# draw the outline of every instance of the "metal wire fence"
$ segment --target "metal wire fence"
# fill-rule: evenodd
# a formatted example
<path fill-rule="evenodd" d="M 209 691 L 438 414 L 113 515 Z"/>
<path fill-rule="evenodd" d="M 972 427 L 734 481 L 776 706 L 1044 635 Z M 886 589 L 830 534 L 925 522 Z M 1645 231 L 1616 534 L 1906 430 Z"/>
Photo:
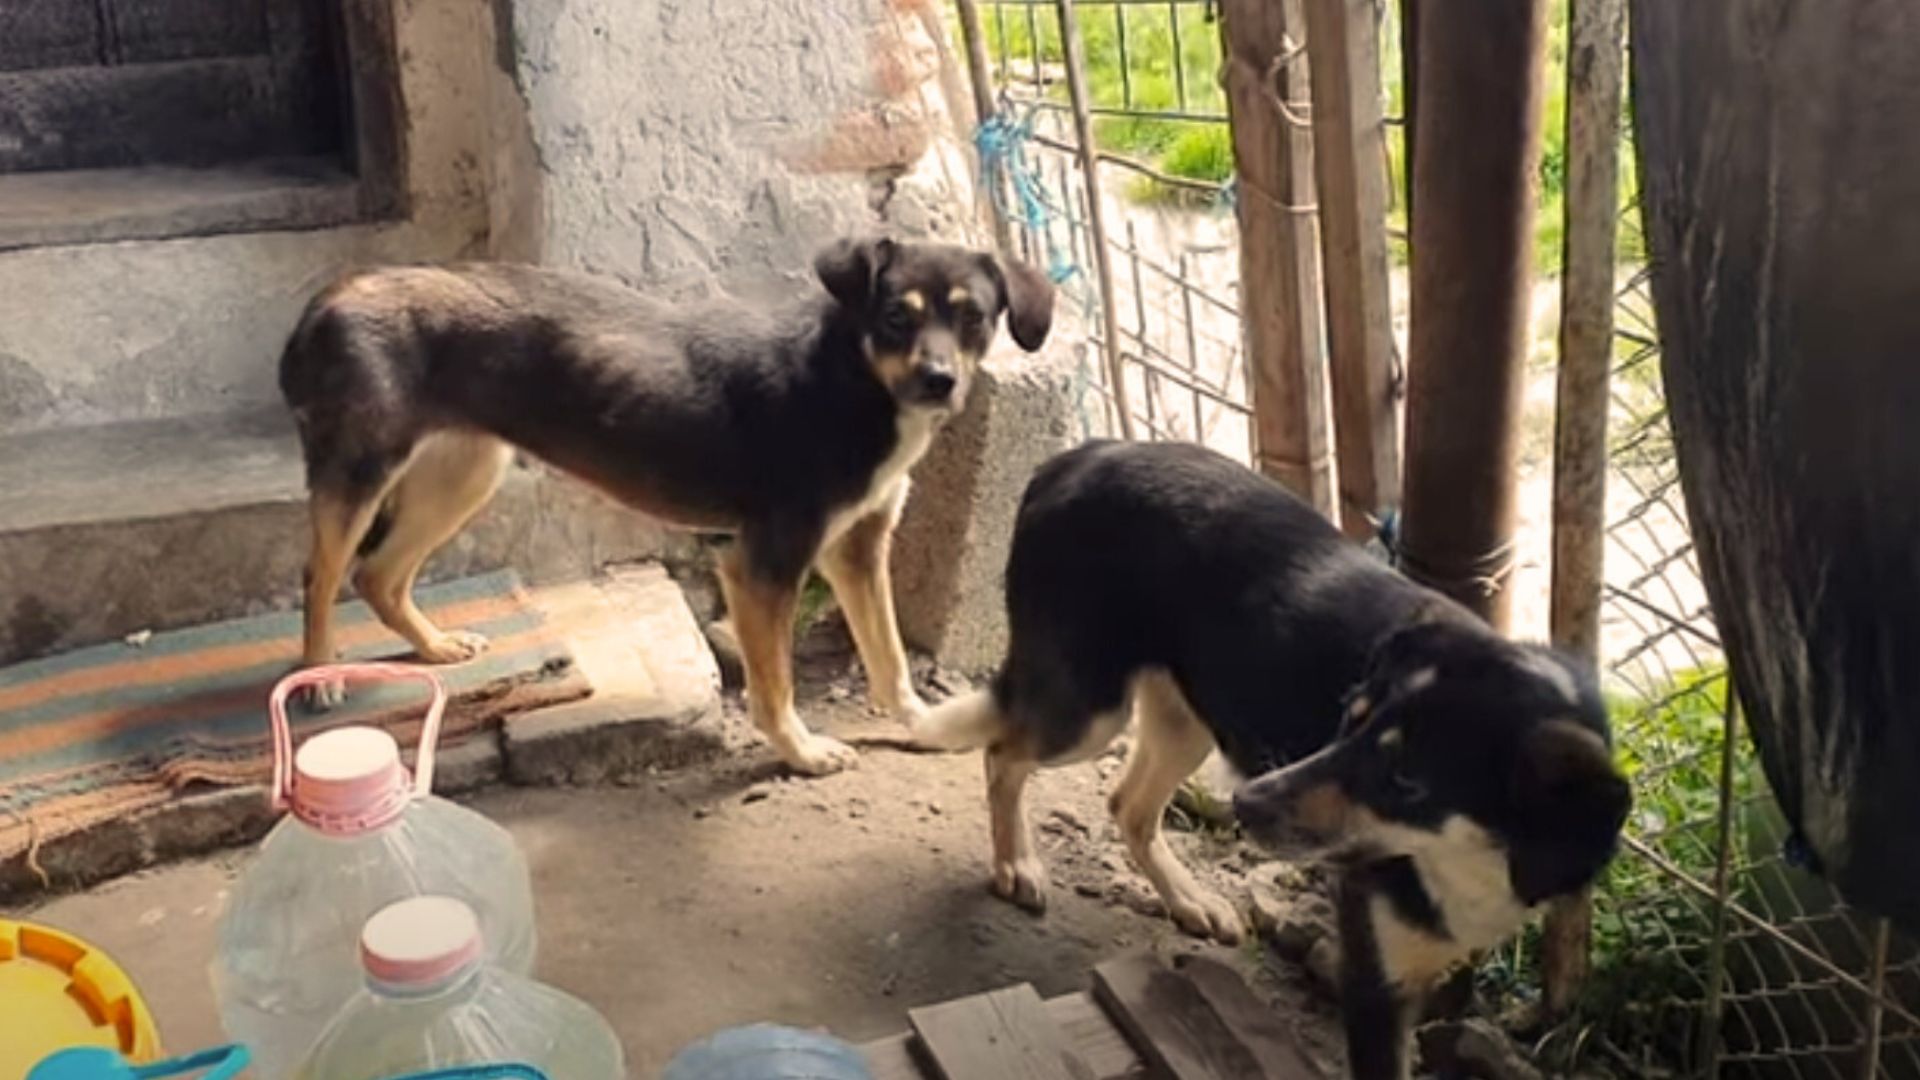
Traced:
<path fill-rule="evenodd" d="M 1220 32 L 1211 4 L 1200 0 L 1076 0 L 1080 74 L 1073 79 L 1055 0 L 976 0 L 994 101 L 1024 146 L 1010 168 L 1027 170 L 1041 182 L 1010 213 L 1023 254 L 1038 265 L 1051 266 L 1085 319 L 1089 346 L 1081 364 L 1083 433 L 1199 442 L 1243 461 L 1251 461 L 1253 432 L 1240 329 L 1237 239 L 1227 181 L 1231 162 L 1224 98 L 1218 83 Z M 1111 305 L 1102 303 L 1102 277 L 1110 283 Z M 1081 119 L 1093 139 L 1090 147 L 1080 139 Z"/>
<path fill-rule="evenodd" d="M 1621 761 L 1632 775 L 1637 799 L 1624 850 L 1596 892 L 1592 976 L 1577 1013 L 1534 1047 L 1545 1065 L 1631 1076 L 1700 1075 L 1776 1078 L 1920 1077 L 1920 943 L 1846 907 L 1828 885 L 1781 857 L 1785 826 L 1730 704 L 1725 664 L 1692 547 L 1660 382 L 1658 340 L 1634 206 L 1622 211 L 1601 651 Z M 1053 269 L 1085 317 L 1089 342 L 1081 363 L 1083 434 L 1197 441 L 1250 463 L 1255 429 L 1240 323 L 1239 264 L 1218 21 L 1206 0 L 975 0 L 993 99 L 1023 148 L 1007 166 L 1038 182 L 1000 194 L 1026 257 Z M 1531 938 L 1489 963 L 1482 984 L 1523 995 Z M 1384 111 L 1398 111 L 1397 29 L 1391 3 L 1382 4 Z M 1404 242 L 1400 209 L 1391 207 L 1388 234 Z M 1399 140 L 1398 118 L 1388 116 L 1390 148 Z M 1078 42 L 1061 34 L 1065 6 Z"/>
<path fill-rule="evenodd" d="M 1608 1066 L 1624 1074 L 1804 1078 L 1919 1077 L 1920 947 L 1882 922 L 1849 909 L 1826 882 L 1790 864 L 1781 853 L 1787 830 L 1729 698 L 1725 664 L 1690 538 L 1659 375 L 1659 352 L 1646 267 L 1627 267 L 1617 303 L 1603 654 L 1612 691 L 1617 743 L 1635 784 L 1636 810 L 1627 827 L 1626 849 L 1596 896 L 1593 979 L 1578 1016 L 1542 1044 L 1543 1056 L 1556 1063 Z"/>

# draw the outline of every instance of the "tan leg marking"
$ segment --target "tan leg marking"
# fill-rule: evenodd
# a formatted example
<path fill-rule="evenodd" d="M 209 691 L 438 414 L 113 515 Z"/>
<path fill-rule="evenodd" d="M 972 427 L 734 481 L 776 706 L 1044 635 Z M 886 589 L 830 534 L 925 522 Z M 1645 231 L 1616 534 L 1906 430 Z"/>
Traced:
<path fill-rule="evenodd" d="M 992 888 L 996 895 L 1036 914 L 1046 910 L 1049 880 L 1047 870 L 1033 848 L 1025 800 L 1025 786 L 1039 766 L 1018 739 L 991 746 L 984 755 L 993 848 L 993 871 Z"/>
<path fill-rule="evenodd" d="M 885 715 L 910 725 L 924 717 L 928 709 L 912 685 L 910 668 L 899 631 L 890 576 L 890 542 L 904 501 L 905 485 L 887 506 L 853 524 L 822 551 L 817 567 L 829 583 L 846 619 L 867 676 L 873 705 Z"/>
<path fill-rule="evenodd" d="M 718 576 L 740 645 L 746 678 L 749 710 L 753 720 L 788 766 L 806 775 L 824 775 L 840 771 L 858 762 L 854 751 L 839 741 L 809 731 L 795 711 L 792 677 L 793 622 L 798 594 L 798 582 L 773 585 L 757 579 L 746 570 L 737 545 L 724 552 L 717 561 Z"/>
<path fill-rule="evenodd" d="M 392 509 L 391 528 L 378 547 L 363 563 L 355 578 L 356 588 L 383 623 L 406 639 L 423 662 L 438 664 L 455 663 L 476 657 L 488 647 L 484 635 L 465 631 L 443 632 L 420 611 L 413 598 L 414 583 L 427 558 L 461 530 L 492 496 L 512 459 L 512 447 L 491 437 L 465 434 L 434 436 L 421 446 L 386 502 Z"/>
<path fill-rule="evenodd" d="M 1210 732 L 1194 713 L 1168 674 L 1152 671 L 1136 678 L 1133 697 L 1138 732 L 1121 779 L 1108 803 L 1128 846 L 1130 856 L 1158 892 L 1175 922 L 1186 932 L 1231 944 L 1239 942 L 1243 932 L 1240 916 L 1231 905 L 1199 884 L 1172 851 L 1161 830 L 1162 817 L 1175 791 L 1204 761 L 1214 744 Z"/>

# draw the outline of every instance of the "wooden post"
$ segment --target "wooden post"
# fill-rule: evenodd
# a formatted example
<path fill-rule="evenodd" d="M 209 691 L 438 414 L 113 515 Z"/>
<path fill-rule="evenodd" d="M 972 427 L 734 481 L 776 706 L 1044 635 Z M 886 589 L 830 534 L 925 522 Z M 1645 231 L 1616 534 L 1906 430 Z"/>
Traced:
<path fill-rule="evenodd" d="M 1310 96 L 1306 54 L 1297 44 L 1303 25 L 1299 0 L 1221 0 L 1221 19 L 1226 61 L 1225 82 L 1239 190 L 1241 285 L 1240 308 L 1251 379 L 1257 463 L 1261 471 L 1310 501 L 1331 520 L 1338 521 L 1330 433 L 1311 131 L 1299 106 Z"/>
<path fill-rule="evenodd" d="M 954 0 L 966 54 L 977 124 L 983 124 L 997 113 L 993 90 L 991 69 L 984 32 L 975 0 Z M 1014 249 L 1010 225 L 994 208 L 995 192 L 982 190 L 978 197 L 987 204 L 983 208 L 991 224 L 997 249 L 1003 256 L 1012 257 Z M 984 185 L 992 181 L 983 174 L 981 180 Z"/>
<path fill-rule="evenodd" d="M 1570 10 L 1566 104 L 1567 161 L 1563 270 L 1554 450 L 1550 624 L 1552 642 L 1589 663 L 1597 665 L 1604 576 L 1609 385 L 1613 350 L 1619 127 L 1622 92 L 1624 0 L 1573 0 Z M 1549 1017 L 1565 1016 L 1587 974 L 1591 925 L 1591 895 L 1584 893 L 1551 906 L 1546 917 L 1542 947 L 1543 999 Z"/>
<path fill-rule="evenodd" d="M 1386 229 L 1387 197 L 1376 14 L 1374 0 L 1303 0 L 1311 79 L 1312 123 L 1328 339 L 1340 497 L 1340 524 L 1349 537 L 1371 539 L 1384 510 L 1400 504 L 1401 474 L 1399 403 L 1395 375 Z"/>
<path fill-rule="evenodd" d="M 1504 631 L 1510 610 L 1509 579 L 1513 558 L 1518 432 L 1530 307 L 1535 188 L 1540 147 L 1546 0 L 1480 0 L 1473 16 L 1422 20 L 1419 28 L 1418 153 L 1413 170 L 1417 209 L 1412 229 L 1410 369 L 1402 565 L 1412 576 L 1456 598 Z"/>
<path fill-rule="evenodd" d="M 1400 46 L 1403 106 L 1402 110 L 1403 174 L 1406 215 L 1410 237 L 1413 218 L 1413 167 L 1415 152 L 1418 76 L 1418 22 L 1422 5 L 1420 0 L 1400 0 Z"/>
<path fill-rule="evenodd" d="M 1085 71 L 1084 45 L 1080 37 L 1073 0 L 1055 0 L 1065 52 L 1066 73 L 1080 161 L 1087 193 L 1088 233 L 1100 296 L 1104 353 L 1111 385 L 1110 391 L 1120 434 L 1127 439 L 1135 438 L 1135 421 L 1130 408 L 1120 343 L 1120 325 L 1099 175 L 1099 155 L 1094 135 Z"/>

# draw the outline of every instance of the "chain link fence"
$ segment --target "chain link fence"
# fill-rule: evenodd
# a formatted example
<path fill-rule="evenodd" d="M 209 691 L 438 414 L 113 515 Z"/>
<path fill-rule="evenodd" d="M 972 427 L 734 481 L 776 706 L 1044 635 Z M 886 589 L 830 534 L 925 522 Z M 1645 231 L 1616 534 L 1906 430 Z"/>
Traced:
<path fill-rule="evenodd" d="M 1637 210 L 1628 198 L 1619 250 L 1601 654 L 1620 758 L 1637 792 L 1624 850 L 1595 894 L 1592 976 L 1577 1012 L 1532 1047 L 1548 1069 L 1617 1075 L 1818 1078 L 1920 1077 L 1920 943 L 1848 908 L 1823 881 L 1789 864 L 1780 852 L 1787 831 L 1730 701 L 1726 667 L 1694 555 L 1660 381 L 1658 344 Z M 996 197 L 1024 256 L 1050 270 L 1083 316 L 1090 340 L 1081 361 L 1083 434 L 1195 441 L 1251 463 L 1254 426 L 1240 323 L 1232 152 L 1219 76 L 1220 30 L 1212 5 L 1202 0 L 1072 0 L 1083 65 L 1077 89 L 1072 83 L 1058 0 L 975 0 L 1000 129 L 980 147 L 997 174 Z M 1531 934 L 1487 963 L 1481 986 L 1501 997 L 1530 997 L 1529 960 L 1539 940 Z M 1381 6 L 1383 111 L 1397 114 L 1402 99 L 1395 4 Z M 1549 78 L 1564 84 L 1566 2 L 1557 1 Z M 1402 189 L 1399 119 L 1389 114 L 1386 153 L 1391 192 Z M 1398 250 L 1405 250 L 1403 210 L 1392 206 L 1387 230 Z M 1542 266 L 1557 266 L 1557 231 L 1543 234 Z M 1544 586 L 1544 569 L 1522 567 L 1521 587 Z M 1632 141 L 1623 137 L 1623 170 L 1632 189 Z M 1543 507 L 1522 516 L 1538 531 L 1548 519 Z M 1404 335 L 1404 302 L 1396 303 L 1396 338 Z M 1111 307 L 1101 305 L 1103 272 L 1111 282 Z M 1555 231 L 1557 205 L 1541 213 Z M 1095 145 L 1080 143 L 1081 118 Z"/>

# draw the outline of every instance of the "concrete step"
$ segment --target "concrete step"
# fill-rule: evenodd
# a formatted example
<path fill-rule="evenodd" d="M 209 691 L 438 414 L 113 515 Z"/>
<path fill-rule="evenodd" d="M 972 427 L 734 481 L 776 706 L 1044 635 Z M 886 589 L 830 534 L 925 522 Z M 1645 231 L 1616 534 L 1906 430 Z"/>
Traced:
<path fill-rule="evenodd" d="M 520 783 L 635 783 L 656 772 L 703 763 L 740 746 L 743 737 L 728 730 L 722 715 L 719 671 L 683 592 L 658 563 L 615 566 L 595 580 L 535 588 L 533 600 L 561 630 L 594 691 L 588 699 L 507 716 L 499 730 L 476 736 L 438 756 L 434 787 L 439 794 L 458 794 L 507 779 Z M 75 889 L 164 862 L 256 841 L 276 822 L 262 786 L 187 792 L 168 803 L 47 842 L 34 851 L 0 864 L 0 905 L 39 893 Z"/>
<path fill-rule="evenodd" d="M 295 605 L 307 543 L 303 465 L 288 415 L 277 410 L 75 428 L 0 436 L 0 664 L 110 640 L 144 629 L 160 630 Z M 425 577 L 432 581 L 511 565 L 533 584 L 579 579 L 610 563 L 688 552 L 691 542 L 534 463 L 521 462 L 476 521 L 429 562 Z"/>

